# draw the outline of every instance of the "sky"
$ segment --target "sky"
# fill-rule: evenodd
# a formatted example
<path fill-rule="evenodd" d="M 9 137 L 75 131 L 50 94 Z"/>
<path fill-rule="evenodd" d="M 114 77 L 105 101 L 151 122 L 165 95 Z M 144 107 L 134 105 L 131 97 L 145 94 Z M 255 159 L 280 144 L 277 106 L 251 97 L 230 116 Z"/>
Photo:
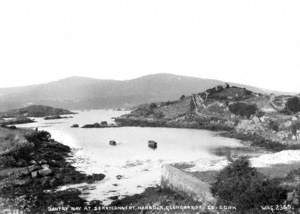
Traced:
<path fill-rule="evenodd" d="M 84 76 L 105 79 L 129 79 L 153 73 L 168 73 L 216 79 L 247 84 L 273 90 L 296 92 L 300 92 L 300 1 L 296 0 L 281 1 L 275 0 L 202 0 L 146 0 L 112 0 L 106 1 L 94 0 L 53 0 L 49 1 L 39 0 L 12 0 L 6 1 L 2 0 L 0 6 L 0 87 L 16 86 L 48 82 L 71 76 Z"/>

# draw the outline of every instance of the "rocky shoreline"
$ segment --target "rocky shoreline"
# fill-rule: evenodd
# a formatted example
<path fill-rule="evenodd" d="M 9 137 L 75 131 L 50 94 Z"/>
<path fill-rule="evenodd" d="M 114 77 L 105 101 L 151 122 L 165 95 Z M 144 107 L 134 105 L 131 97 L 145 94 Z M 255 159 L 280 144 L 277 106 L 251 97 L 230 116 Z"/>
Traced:
<path fill-rule="evenodd" d="M 120 117 L 115 119 L 116 124 L 117 122 L 117 127 L 133 126 L 138 127 L 158 127 L 175 128 L 179 128 L 198 129 L 207 130 L 219 132 L 218 135 L 231 138 L 238 139 L 245 142 L 250 142 L 247 145 L 258 147 L 271 151 L 275 152 L 285 150 L 295 150 L 300 149 L 300 144 L 284 144 L 274 141 L 267 139 L 260 135 L 255 133 L 252 134 L 248 133 L 237 132 L 233 127 L 222 124 L 210 124 L 205 121 L 201 122 L 190 121 L 180 122 L 171 121 L 163 120 L 151 120 L 144 118 Z"/>
<path fill-rule="evenodd" d="M 57 191 L 57 187 L 69 184 L 86 183 L 91 183 L 102 180 L 105 176 L 104 174 L 98 174 L 86 175 L 76 170 L 66 159 L 70 156 L 71 148 L 53 140 L 48 132 L 23 129 L 18 129 L 0 128 L 0 137 L 2 141 L 0 148 L 0 210 L 18 210 L 27 213 L 46 213 L 50 207 L 81 207 L 82 209 L 89 204 L 78 196 L 82 193 L 76 189 L 69 189 L 62 191 Z M 101 204 L 101 201 L 93 201 L 92 204 Z"/>

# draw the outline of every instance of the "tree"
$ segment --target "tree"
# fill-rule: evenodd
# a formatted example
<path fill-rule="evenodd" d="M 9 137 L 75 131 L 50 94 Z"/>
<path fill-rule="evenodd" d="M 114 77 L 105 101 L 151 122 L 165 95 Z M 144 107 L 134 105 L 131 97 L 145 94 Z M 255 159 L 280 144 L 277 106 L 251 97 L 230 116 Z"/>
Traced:
<path fill-rule="evenodd" d="M 300 111 L 300 99 L 297 97 L 292 97 L 288 99 L 285 105 L 285 111 L 288 113 L 296 113 Z"/>
<path fill-rule="evenodd" d="M 275 180 L 268 179 L 254 168 L 250 166 L 248 159 L 244 157 L 238 159 L 226 167 L 217 175 L 215 183 L 213 183 L 211 189 L 212 193 L 217 199 L 217 204 L 222 205 L 226 205 L 235 206 L 238 210 L 242 211 L 253 210 L 259 210 L 260 206 L 266 205 L 270 205 L 281 204 L 286 198 L 286 190 L 279 186 L 279 182 Z"/>
<path fill-rule="evenodd" d="M 299 129 L 300 131 L 300 122 L 298 121 L 294 122 L 291 126 L 291 130 L 292 134 L 296 137 L 297 140 L 297 133 Z"/>
<path fill-rule="evenodd" d="M 155 112 L 154 113 L 154 117 L 158 119 L 160 119 L 164 117 L 164 116 L 163 112 L 159 111 Z"/>
<path fill-rule="evenodd" d="M 239 102 L 237 102 L 230 105 L 229 106 L 229 110 L 234 114 L 242 116 L 246 116 L 248 118 L 252 115 L 256 113 L 258 109 L 256 105 L 254 104 L 250 104 Z"/>
<path fill-rule="evenodd" d="M 150 105 L 150 109 L 158 108 L 157 107 L 157 105 L 155 103 L 151 103 Z"/>
<path fill-rule="evenodd" d="M 279 124 L 275 121 L 271 120 L 269 123 L 269 127 L 273 130 L 277 132 L 279 131 Z"/>

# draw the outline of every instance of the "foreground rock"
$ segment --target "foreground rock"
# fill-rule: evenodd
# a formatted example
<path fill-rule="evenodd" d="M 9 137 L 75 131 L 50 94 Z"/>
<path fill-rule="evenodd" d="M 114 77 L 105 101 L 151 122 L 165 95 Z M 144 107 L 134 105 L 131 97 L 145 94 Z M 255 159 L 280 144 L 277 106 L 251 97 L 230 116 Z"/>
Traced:
<path fill-rule="evenodd" d="M 50 134 L 44 131 L 37 131 L 22 129 L 14 129 L 0 128 L 0 136 L 1 140 L 0 151 L 0 197 L 1 205 L 0 209 L 4 209 L 8 206 L 12 206 L 18 209 L 25 210 L 29 213 L 41 213 L 47 211 L 49 206 L 83 206 L 86 202 L 79 197 L 81 191 L 75 190 L 55 191 L 58 186 L 69 184 L 83 183 L 84 182 L 91 183 L 103 179 L 106 175 L 100 174 L 86 175 L 78 171 L 66 160 L 70 155 L 71 151 L 69 147 L 52 140 Z"/>

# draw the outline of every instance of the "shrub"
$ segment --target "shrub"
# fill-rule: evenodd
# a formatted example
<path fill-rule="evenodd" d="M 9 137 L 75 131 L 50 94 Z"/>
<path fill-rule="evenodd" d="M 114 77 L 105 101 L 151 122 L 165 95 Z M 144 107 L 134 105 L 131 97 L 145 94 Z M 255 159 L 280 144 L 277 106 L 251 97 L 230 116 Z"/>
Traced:
<path fill-rule="evenodd" d="M 256 116 L 260 118 L 263 117 L 265 114 L 265 112 L 258 110 L 256 115 L 258 115 Z"/>
<path fill-rule="evenodd" d="M 157 105 L 155 103 L 151 103 L 150 105 L 150 109 L 158 108 L 157 107 Z"/>
<path fill-rule="evenodd" d="M 217 176 L 215 183 L 213 183 L 211 189 L 212 193 L 217 199 L 217 204 L 220 205 L 235 206 L 239 211 L 254 210 L 258 209 L 259 211 L 260 206 L 269 205 L 281 204 L 286 198 L 286 190 L 279 186 L 279 182 L 275 180 L 268 179 L 254 168 L 250 166 L 248 159 L 244 157 L 238 159 L 222 170 L 220 172 Z"/>
<path fill-rule="evenodd" d="M 51 137 L 51 134 L 49 132 L 45 131 L 36 131 L 25 135 L 26 139 L 30 142 L 37 143 L 40 141 L 50 141 Z"/>
<path fill-rule="evenodd" d="M 165 115 L 162 113 L 164 112 L 158 111 L 154 113 L 154 117 L 158 119 L 160 119 L 164 117 Z"/>
<path fill-rule="evenodd" d="M 229 106 L 229 110 L 234 114 L 242 116 L 246 116 L 248 119 L 251 115 L 255 114 L 258 109 L 256 105 L 254 104 L 250 104 L 239 102 L 235 103 L 234 103 L 230 105 Z"/>
<path fill-rule="evenodd" d="M 300 99 L 297 97 L 292 97 L 288 99 L 285 105 L 285 112 L 288 113 L 296 113 L 300 111 Z"/>
<path fill-rule="evenodd" d="M 273 130 L 277 132 L 279 131 L 279 124 L 276 122 L 272 120 L 269 122 L 269 127 Z"/>
<path fill-rule="evenodd" d="M 300 122 L 298 121 L 294 122 L 291 126 L 291 130 L 292 134 L 296 136 L 297 135 L 297 131 L 300 130 Z"/>

